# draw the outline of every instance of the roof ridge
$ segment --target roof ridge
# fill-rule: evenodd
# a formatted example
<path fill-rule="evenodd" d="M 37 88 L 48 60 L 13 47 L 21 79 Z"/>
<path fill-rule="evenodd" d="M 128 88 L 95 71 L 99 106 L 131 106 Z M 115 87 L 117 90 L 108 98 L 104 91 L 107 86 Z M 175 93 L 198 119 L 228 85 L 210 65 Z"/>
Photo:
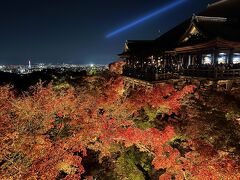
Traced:
<path fill-rule="evenodd" d="M 127 43 L 136 42 L 150 42 L 154 40 L 135 40 L 129 39 L 131 40 L 126 40 Z"/>
<path fill-rule="evenodd" d="M 227 22 L 228 19 L 225 17 L 221 17 L 207 16 L 203 16 L 193 15 L 192 19 L 197 21 L 197 22 L 201 21 L 205 21 L 218 22 Z"/>
<path fill-rule="evenodd" d="M 230 0 L 220 0 L 213 3 L 209 4 L 208 3 L 208 7 L 209 7 L 221 4 L 222 3 L 229 1 Z"/>

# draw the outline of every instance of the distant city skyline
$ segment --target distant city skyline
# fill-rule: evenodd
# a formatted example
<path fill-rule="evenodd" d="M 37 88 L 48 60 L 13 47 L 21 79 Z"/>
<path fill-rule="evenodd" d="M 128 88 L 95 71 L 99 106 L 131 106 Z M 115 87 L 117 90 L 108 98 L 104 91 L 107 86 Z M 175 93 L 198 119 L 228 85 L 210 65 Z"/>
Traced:
<path fill-rule="evenodd" d="M 31 61 L 31 65 L 44 64 L 48 64 L 57 65 L 66 64 L 81 65 L 107 65 L 110 63 L 94 63 L 90 62 L 82 63 L 76 62 L 76 63 L 64 61 L 54 61 L 48 60 L 50 61 Z M 10 66 L 11 65 L 21 65 L 25 66 L 23 65 L 29 66 L 29 59 L 26 59 L 26 61 L 17 62 L 1 63 L 0 61 L 0 65 Z"/>
<path fill-rule="evenodd" d="M 16 0 L 4 1 L 0 2 L 0 22 L 1 26 L 0 31 L 0 64 L 23 64 L 28 63 L 28 59 L 32 59 L 32 63 L 52 63 L 95 64 L 107 64 L 118 59 L 117 54 L 121 53 L 124 42 L 128 39 L 154 39 L 191 16 L 194 13 L 198 13 L 206 8 L 208 3 L 216 2 L 213 0 L 188 0 L 184 3 L 152 18 L 125 31 L 118 35 L 111 38 L 106 38 L 106 34 L 113 31 L 117 28 L 129 23 L 170 3 L 174 2 L 174 0 L 151 1 L 139 0 L 118 0 L 114 1 L 110 0 L 103 1 L 95 0 L 86 1 L 80 0 L 71 0 L 67 1 L 61 0 L 53 0 L 49 1 L 45 0 L 37 1 L 24 0 L 20 1 Z"/>

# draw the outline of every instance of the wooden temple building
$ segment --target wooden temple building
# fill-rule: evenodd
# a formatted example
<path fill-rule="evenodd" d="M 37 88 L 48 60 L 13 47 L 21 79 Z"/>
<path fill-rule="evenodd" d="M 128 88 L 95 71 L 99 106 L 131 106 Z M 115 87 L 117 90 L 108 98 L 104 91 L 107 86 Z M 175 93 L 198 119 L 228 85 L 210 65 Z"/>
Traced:
<path fill-rule="evenodd" d="M 206 10 L 203 12 L 193 16 L 169 31 L 154 40 L 127 40 L 125 44 L 123 53 L 119 54 L 120 57 L 126 61 L 123 72 L 124 75 L 141 79 L 150 80 L 156 80 L 176 78 L 179 76 L 184 76 L 203 77 L 223 79 L 225 78 L 240 77 L 240 0 L 222 0 L 208 6 Z"/>

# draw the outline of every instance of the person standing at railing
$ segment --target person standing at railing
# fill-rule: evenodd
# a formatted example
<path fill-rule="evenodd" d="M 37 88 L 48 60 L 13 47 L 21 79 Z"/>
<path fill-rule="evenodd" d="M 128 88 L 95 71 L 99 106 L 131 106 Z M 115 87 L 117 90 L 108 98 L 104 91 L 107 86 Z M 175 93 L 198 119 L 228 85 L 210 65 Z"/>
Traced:
<path fill-rule="evenodd" d="M 219 69 L 221 77 L 223 76 L 226 69 L 224 64 L 222 62 L 219 67 Z"/>

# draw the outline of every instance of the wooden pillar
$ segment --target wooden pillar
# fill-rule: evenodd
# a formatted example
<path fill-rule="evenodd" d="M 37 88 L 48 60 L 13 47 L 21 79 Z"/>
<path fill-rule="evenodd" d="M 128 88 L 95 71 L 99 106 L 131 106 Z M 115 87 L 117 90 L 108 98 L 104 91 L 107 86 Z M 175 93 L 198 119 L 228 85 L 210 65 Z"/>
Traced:
<path fill-rule="evenodd" d="M 191 55 L 188 55 L 188 60 L 187 67 L 191 65 Z"/>
<path fill-rule="evenodd" d="M 180 55 L 179 56 L 180 62 L 180 66 L 183 67 L 184 67 L 184 59 L 182 54 Z"/>
<path fill-rule="evenodd" d="M 215 49 L 213 55 L 213 63 L 214 65 L 218 65 L 218 58 L 219 50 L 217 49 Z"/>
<path fill-rule="evenodd" d="M 163 58 L 163 67 L 165 70 L 166 64 L 166 55 L 164 53 Z"/>
<path fill-rule="evenodd" d="M 200 52 L 198 55 L 198 64 L 201 65 L 202 65 L 202 54 Z"/>
<path fill-rule="evenodd" d="M 229 49 L 228 60 L 228 64 L 233 64 L 233 49 Z"/>
<path fill-rule="evenodd" d="M 139 59 L 141 69 L 143 66 L 144 56 L 143 58 L 142 55 Z"/>

